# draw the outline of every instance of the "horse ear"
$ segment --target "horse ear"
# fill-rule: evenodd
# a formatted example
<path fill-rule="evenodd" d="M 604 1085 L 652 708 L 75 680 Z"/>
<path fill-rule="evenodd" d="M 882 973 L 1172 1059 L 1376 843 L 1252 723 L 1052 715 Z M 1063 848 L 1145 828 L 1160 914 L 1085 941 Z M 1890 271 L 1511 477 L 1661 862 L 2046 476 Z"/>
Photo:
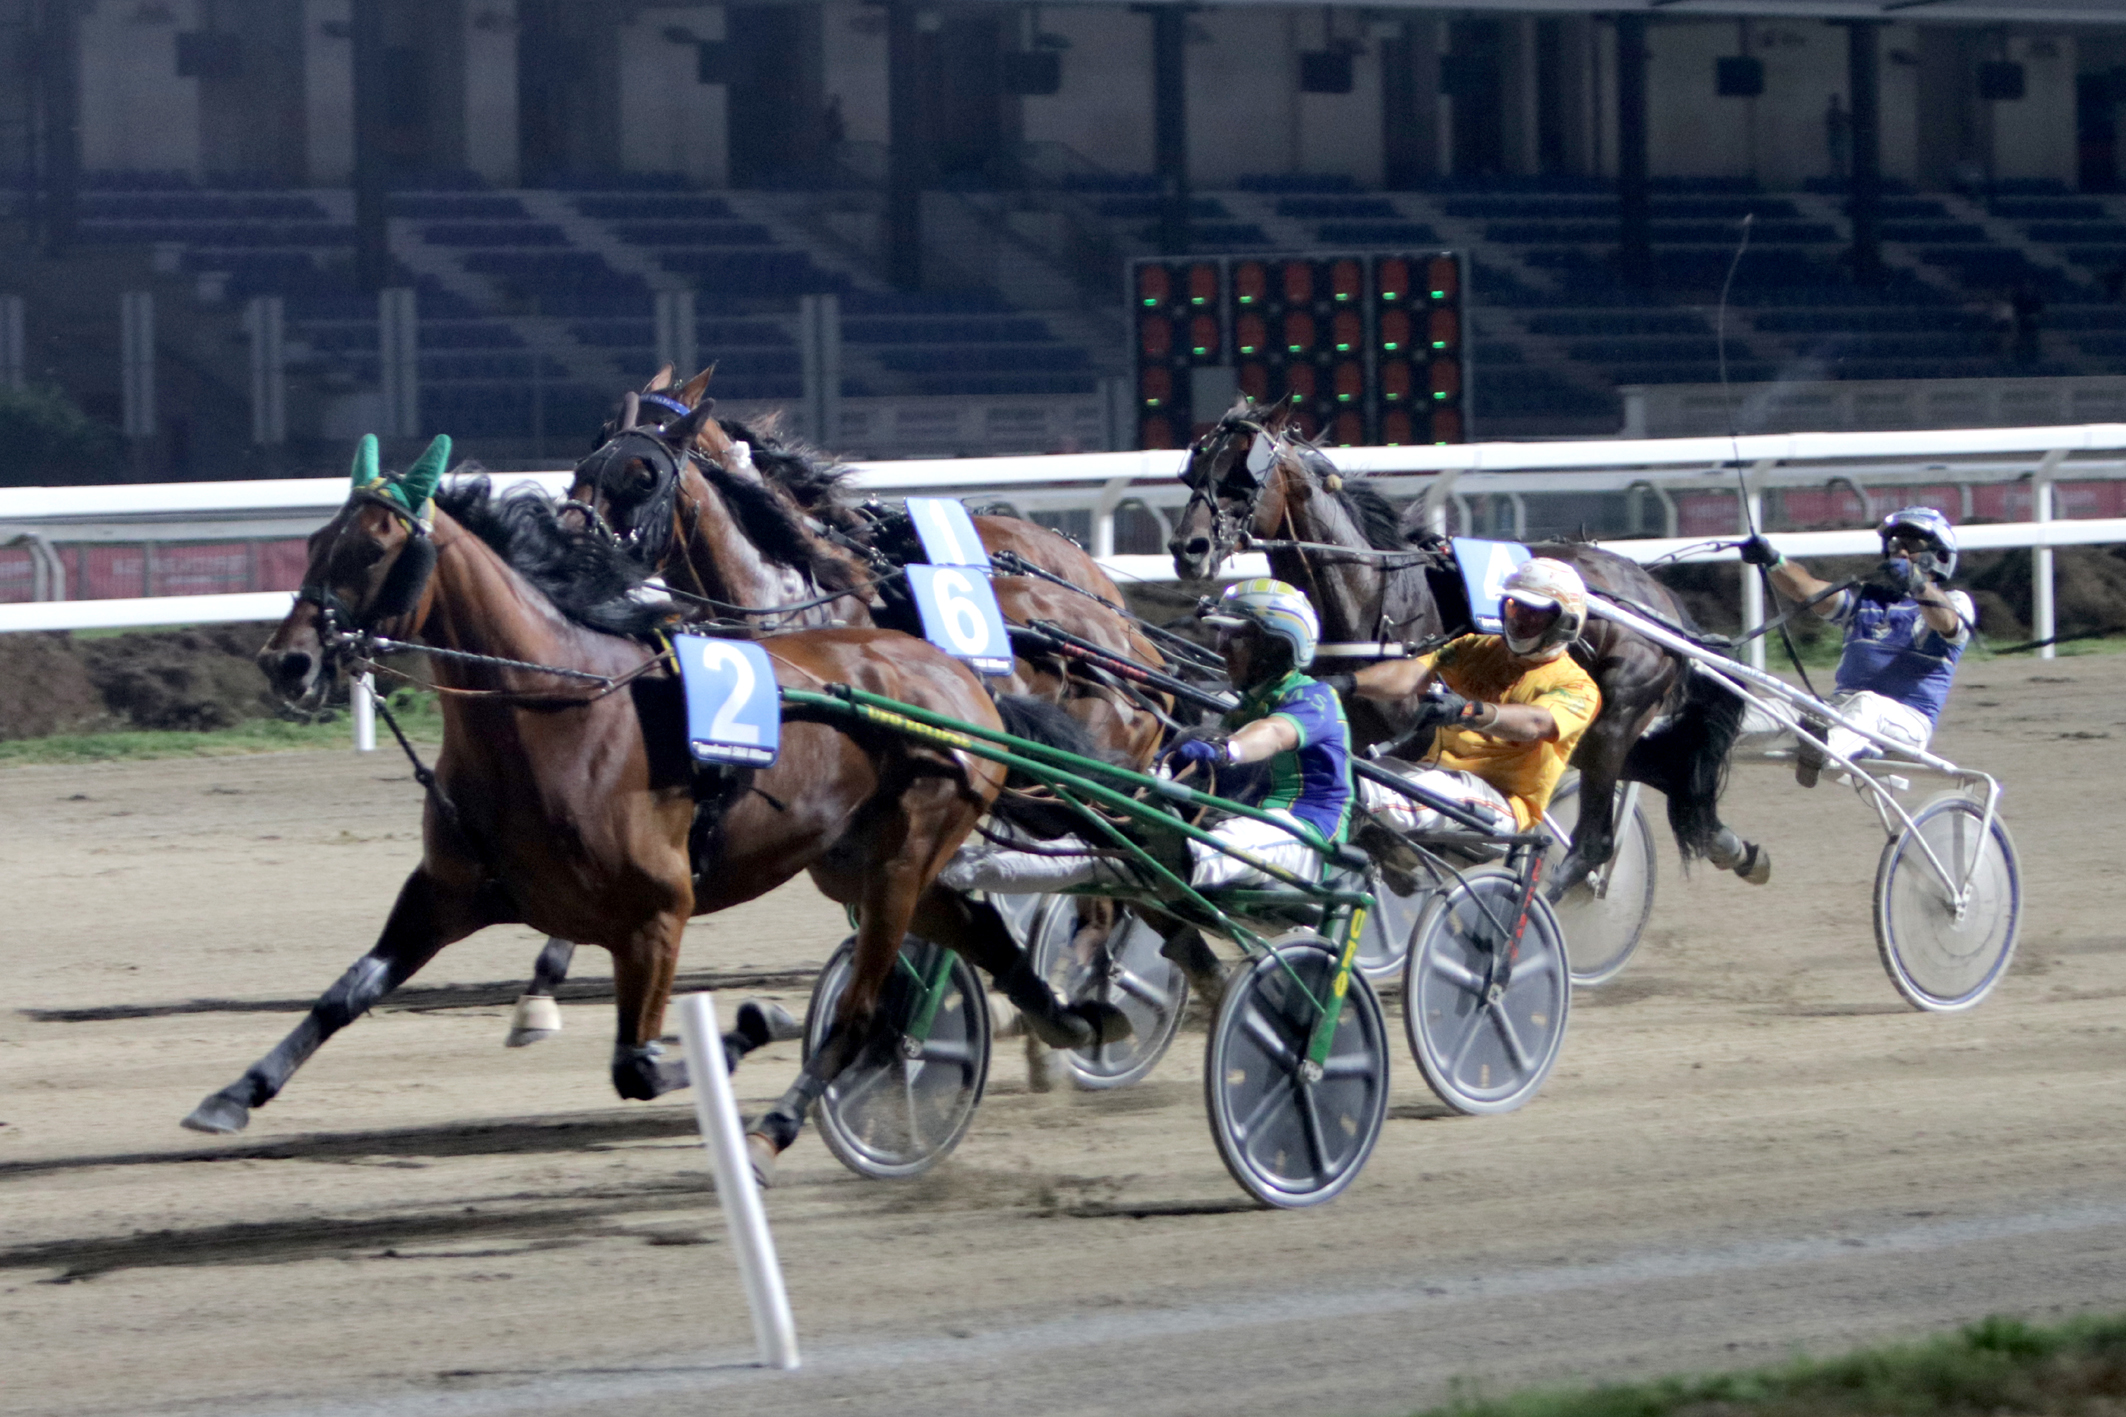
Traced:
<path fill-rule="evenodd" d="M 439 433 L 399 483 L 407 502 L 408 509 L 417 512 L 433 495 L 448 463 L 452 447 L 452 439 L 447 435 Z"/>
<path fill-rule="evenodd" d="M 657 371 L 643 388 L 643 393 L 661 392 L 671 387 L 675 373 L 673 365 L 667 363 Z"/>
<path fill-rule="evenodd" d="M 1262 420 L 1263 426 L 1272 433 L 1282 433 L 1290 422 L 1295 411 L 1295 405 L 1288 401 L 1281 400 L 1272 406 L 1272 411 Z"/>
<path fill-rule="evenodd" d="M 691 408 L 701 402 L 714 372 L 713 363 L 695 375 L 681 388 L 677 397 Z"/>
<path fill-rule="evenodd" d="M 357 446 L 352 467 L 352 485 L 356 488 L 367 487 L 380 477 L 379 444 L 377 436 L 372 433 L 363 435 Z"/>
<path fill-rule="evenodd" d="M 705 427 L 714 427 L 714 400 L 702 400 L 694 404 L 692 411 L 666 434 L 667 439 L 680 448 L 693 448 Z"/>

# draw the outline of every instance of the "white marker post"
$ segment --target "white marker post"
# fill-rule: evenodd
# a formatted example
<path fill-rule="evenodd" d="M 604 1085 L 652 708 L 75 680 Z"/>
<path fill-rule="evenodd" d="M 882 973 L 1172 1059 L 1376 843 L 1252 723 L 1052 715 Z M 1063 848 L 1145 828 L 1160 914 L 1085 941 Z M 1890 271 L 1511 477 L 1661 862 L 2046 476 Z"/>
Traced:
<path fill-rule="evenodd" d="M 762 1365 L 785 1370 L 797 1369 L 799 1360 L 794 1321 L 759 1192 L 753 1175 L 726 1066 L 711 992 L 700 992 L 674 999 L 700 1128 L 710 1159 L 719 1197 L 746 1288 Z"/>
<path fill-rule="evenodd" d="M 354 747 L 357 752 L 373 752 L 376 747 L 376 728 L 373 677 L 368 674 L 360 674 L 353 677 L 350 688 L 350 706 L 354 735 Z"/>

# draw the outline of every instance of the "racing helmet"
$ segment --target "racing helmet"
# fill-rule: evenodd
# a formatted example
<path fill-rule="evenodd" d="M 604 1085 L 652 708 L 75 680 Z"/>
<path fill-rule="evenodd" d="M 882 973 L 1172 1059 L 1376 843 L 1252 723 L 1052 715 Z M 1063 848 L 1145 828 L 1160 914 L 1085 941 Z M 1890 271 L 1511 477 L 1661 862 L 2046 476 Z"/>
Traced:
<path fill-rule="evenodd" d="M 1931 551 L 1913 557 L 1914 563 L 1944 580 L 1953 577 L 1958 555 L 1954 529 L 1947 517 L 1935 508 L 1922 505 L 1902 508 L 1884 518 L 1878 529 L 1886 555 L 1892 537 L 1899 534 L 1920 535 L 1928 541 Z"/>
<path fill-rule="evenodd" d="M 1312 664 L 1320 634 L 1319 619 L 1313 606 L 1295 586 L 1273 578 L 1256 578 L 1234 583 L 1223 592 L 1214 608 L 1203 617 L 1208 624 L 1227 626 L 1253 624 L 1266 634 L 1284 641 L 1290 648 L 1293 668 L 1304 669 Z"/>
<path fill-rule="evenodd" d="M 1502 633 L 1509 649 L 1517 656 L 1547 661 L 1559 657 L 1579 636 L 1587 619 L 1587 591 L 1577 570 L 1556 559 L 1537 557 L 1521 564 L 1507 578 L 1501 587 Z M 1502 613 L 1506 599 L 1531 607 L 1554 610 L 1548 625 L 1531 640 L 1516 636 Z"/>

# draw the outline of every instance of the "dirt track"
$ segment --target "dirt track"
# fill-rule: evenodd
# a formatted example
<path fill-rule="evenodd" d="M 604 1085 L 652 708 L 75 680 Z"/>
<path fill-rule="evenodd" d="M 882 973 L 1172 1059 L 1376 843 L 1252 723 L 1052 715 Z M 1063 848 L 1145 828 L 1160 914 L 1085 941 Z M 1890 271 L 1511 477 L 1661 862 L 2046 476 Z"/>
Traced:
<path fill-rule="evenodd" d="M 682 1411 L 1396 1412 L 1442 1397 L 1456 1375 L 1501 1384 L 1761 1360 L 2003 1311 L 2126 1306 L 2126 929 L 2114 904 L 2126 655 L 1969 668 L 1938 746 L 2004 777 L 2029 905 L 2017 967 L 1975 1014 L 1927 1018 L 1901 1006 L 1875 960 L 1867 901 L 1881 839 L 1863 805 L 1830 785 L 1807 794 L 1770 768 L 1738 768 L 1728 817 L 1774 847 L 1775 881 L 1761 891 L 1663 859 L 1660 902 L 1642 955 L 1613 986 L 1580 997 L 1560 1070 L 1531 1108 L 1505 1119 L 1445 1119 L 1399 1053 L 1393 1119 L 1364 1177 L 1320 1213 L 1251 1212 L 1218 1163 L 1202 1118 L 1200 1029 L 1139 1089 L 1105 1096 L 1031 1095 L 1007 1045 L 969 1142 L 936 1175 L 901 1187 L 857 1181 L 808 1137 L 769 1199 L 809 1365 L 796 1379 L 748 1370 L 749 1325 L 684 1098 L 618 1107 L 605 1083 L 609 1006 L 576 1003 L 558 1040 L 505 1052 L 503 987 L 417 992 L 337 1038 L 242 1137 L 216 1144 L 175 1124 L 294 1023 L 296 1009 L 366 946 L 415 850 L 418 794 L 394 758 L 310 755 L 0 772 L 8 892 L 0 1036 L 0 1413 Z M 784 1001 L 843 933 L 839 911 L 800 886 L 692 929 L 684 969 L 780 980 Z M 446 951 L 418 988 L 517 980 L 537 945 L 524 931 L 494 931 Z M 742 1101 L 778 1093 L 796 1064 L 783 1046 L 739 1075 Z"/>

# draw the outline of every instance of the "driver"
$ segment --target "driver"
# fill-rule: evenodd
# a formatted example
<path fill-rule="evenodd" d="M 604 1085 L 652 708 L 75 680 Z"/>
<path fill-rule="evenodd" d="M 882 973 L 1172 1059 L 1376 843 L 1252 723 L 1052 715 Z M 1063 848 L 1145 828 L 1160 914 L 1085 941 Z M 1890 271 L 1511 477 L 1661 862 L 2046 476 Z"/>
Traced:
<path fill-rule="evenodd" d="M 1264 578 L 1229 586 L 1205 621 L 1213 626 L 1241 703 L 1223 721 L 1224 733 L 1185 736 L 1168 751 L 1166 761 L 1177 770 L 1193 765 L 1267 767 L 1233 798 L 1288 823 L 1303 824 L 1331 842 L 1344 840 L 1349 825 L 1353 796 L 1347 724 L 1336 693 L 1303 672 L 1312 662 L 1319 633 L 1316 612 L 1300 591 L 1285 582 Z M 1084 842 L 1065 837 L 1035 850 L 963 848 L 937 878 L 950 888 L 1001 891 L 1049 890 L 1096 881 L 1145 885 L 1123 862 L 1092 853 Z M 1321 877 L 1321 856 L 1284 828 L 1249 816 L 1222 821 L 1211 833 L 1220 841 L 1271 865 L 1312 880 Z M 1196 887 L 1261 883 L 1266 874 L 1204 842 L 1190 840 L 1186 879 Z"/>
<path fill-rule="evenodd" d="M 1461 635 L 1432 655 L 1371 665 L 1352 676 L 1336 676 L 1327 682 L 1373 701 L 1418 700 L 1417 727 L 1438 726 L 1434 744 L 1413 781 L 1490 818 L 1502 833 L 1536 828 L 1580 738 L 1600 711 L 1600 693 L 1588 673 L 1567 653 L 1586 622 L 1587 591 L 1577 571 L 1556 559 L 1534 558 L 1515 569 L 1501 589 L 1502 633 Z M 1390 789 L 1367 783 L 1366 804 L 1406 830 L 1435 830 L 1447 824 L 1436 811 L 1421 809 Z"/>
<path fill-rule="evenodd" d="M 1977 616 L 1967 594 L 1943 588 L 1957 566 L 1954 528 L 1941 512 L 1923 505 L 1892 512 L 1878 527 L 1885 557 L 1865 586 L 1838 590 L 1784 557 L 1762 535 L 1754 535 L 1740 548 L 1743 561 L 1767 568 L 1772 585 L 1790 600 L 1817 600 L 1813 613 L 1844 628 L 1844 643 L 1830 706 L 1845 718 L 1919 751 L 1928 746 Z M 1848 729 L 1832 725 L 1824 739 L 1834 752 L 1849 759 L 1881 754 L 1875 743 Z M 1824 761 L 1821 750 L 1804 741 L 1797 750 L 1796 777 L 1801 786 L 1814 787 Z"/>

